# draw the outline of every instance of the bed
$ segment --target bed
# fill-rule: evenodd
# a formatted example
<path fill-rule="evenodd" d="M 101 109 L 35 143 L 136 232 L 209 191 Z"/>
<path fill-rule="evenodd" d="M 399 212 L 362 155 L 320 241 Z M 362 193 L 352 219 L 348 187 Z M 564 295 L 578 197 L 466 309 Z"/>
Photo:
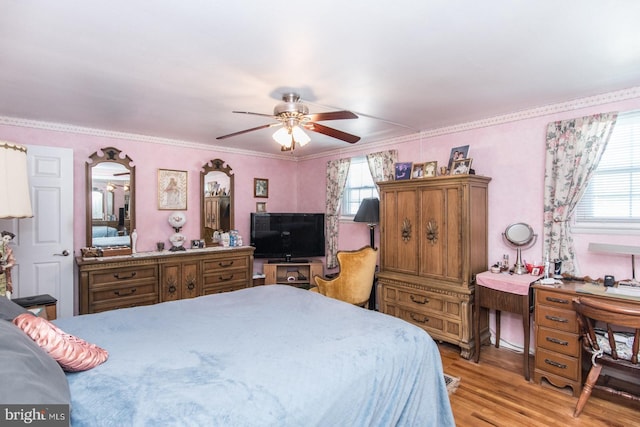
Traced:
<path fill-rule="evenodd" d="M 67 374 L 71 398 L 71 422 L 74 427 L 122 425 L 283 426 L 454 426 L 438 349 L 433 340 L 421 329 L 394 317 L 367 310 L 300 289 L 283 285 L 269 285 L 209 296 L 62 319 L 53 322 L 61 329 L 100 346 L 109 352 L 108 360 L 94 369 Z"/>

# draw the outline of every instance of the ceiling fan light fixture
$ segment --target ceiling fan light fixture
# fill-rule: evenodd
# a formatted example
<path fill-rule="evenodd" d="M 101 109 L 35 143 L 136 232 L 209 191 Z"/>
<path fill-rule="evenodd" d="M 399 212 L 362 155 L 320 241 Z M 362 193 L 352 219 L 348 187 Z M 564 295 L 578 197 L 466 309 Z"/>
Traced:
<path fill-rule="evenodd" d="M 282 127 L 273 134 L 272 138 L 283 147 L 291 147 L 292 140 L 292 136 L 286 128 Z"/>
<path fill-rule="evenodd" d="M 310 142 L 310 137 L 298 126 L 296 126 L 292 128 L 292 136 L 297 145 L 303 146 Z"/>

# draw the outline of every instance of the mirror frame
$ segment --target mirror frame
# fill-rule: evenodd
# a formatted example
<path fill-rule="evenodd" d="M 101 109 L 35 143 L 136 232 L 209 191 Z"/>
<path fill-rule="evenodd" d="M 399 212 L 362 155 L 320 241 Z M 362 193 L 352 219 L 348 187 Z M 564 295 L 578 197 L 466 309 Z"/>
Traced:
<path fill-rule="evenodd" d="M 121 164 L 130 172 L 129 191 L 130 202 L 129 209 L 129 217 L 130 225 L 129 236 L 136 227 L 135 218 L 136 207 L 135 192 L 135 167 L 131 158 L 127 155 L 123 155 L 121 150 L 113 147 L 107 147 L 101 149 L 92 154 L 86 164 L 86 241 L 87 247 L 92 247 L 93 243 L 92 232 L 92 196 L 93 184 L 92 173 L 93 167 L 101 163 L 109 162 L 113 162 Z M 131 240 L 130 241 L 129 246 L 131 246 Z M 101 150 L 102 154 L 99 154 Z"/>
<path fill-rule="evenodd" d="M 234 184 L 234 175 L 232 171 L 232 168 L 221 159 L 214 159 L 207 162 L 202 168 L 200 175 L 200 192 L 201 234 L 201 238 L 205 240 L 205 244 L 209 246 L 214 244 L 213 236 L 207 236 L 205 228 L 205 178 L 208 173 L 213 172 L 219 172 L 223 173 L 229 177 L 229 197 L 230 213 L 229 223 L 230 229 L 234 229 L 234 195 L 235 191 Z"/>
<path fill-rule="evenodd" d="M 535 237 L 535 234 L 531 226 L 522 222 L 518 222 L 520 223 L 515 223 L 510 225 L 506 228 L 504 233 L 505 237 L 512 245 L 517 246 L 524 246 L 530 244 Z M 524 240 L 515 240 L 509 233 L 517 228 L 525 229 L 529 232 L 528 239 Z"/>

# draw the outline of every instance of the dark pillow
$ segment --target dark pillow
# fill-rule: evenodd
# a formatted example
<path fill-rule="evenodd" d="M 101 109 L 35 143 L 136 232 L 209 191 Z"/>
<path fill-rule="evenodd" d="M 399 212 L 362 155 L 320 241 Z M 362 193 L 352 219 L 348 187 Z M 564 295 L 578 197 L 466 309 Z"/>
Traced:
<path fill-rule="evenodd" d="M 29 311 L 3 296 L 0 296 L 0 318 L 4 320 L 12 321 L 14 318 L 23 313 L 27 312 Z"/>
<path fill-rule="evenodd" d="M 30 338 L 12 323 L 5 321 L 0 321 L 0 378 L 2 378 L 2 385 L 0 389 L 0 404 L 70 404 L 70 395 L 69 386 L 65 375 L 59 364 L 44 351 Z"/>

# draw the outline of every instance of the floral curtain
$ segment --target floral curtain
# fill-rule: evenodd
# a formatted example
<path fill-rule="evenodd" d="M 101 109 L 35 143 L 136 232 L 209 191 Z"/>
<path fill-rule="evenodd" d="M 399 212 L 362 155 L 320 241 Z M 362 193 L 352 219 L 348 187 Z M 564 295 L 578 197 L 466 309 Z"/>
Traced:
<path fill-rule="evenodd" d="M 338 266 L 336 256 L 338 249 L 339 217 L 339 211 L 340 203 L 346 182 L 350 164 L 350 158 L 334 160 L 327 162 L 326 187 L 326 238 L 327 244 L 326 265 L 328 269 L 334 268 Z"/>
<path fill-rule="evenodd" d="M 580 275 L 569 225 L 569 220 L 604 152 L 617 118 L 617 111 L 569 120 L 553 122 L 548 125 L 546 136 L 546 156 L 544 190 L 544 252 L 551 260 L 558 259 L 562 260 L 563 272 L 573 275 Z"/>
<path fill-rule="evenodd" d="M 394 165 L 397 161 L 397 150 L 390 150 L 366 155 L 368 164 L 374 182 L 385 181 L 389 181 L 394 179 Z"/>

